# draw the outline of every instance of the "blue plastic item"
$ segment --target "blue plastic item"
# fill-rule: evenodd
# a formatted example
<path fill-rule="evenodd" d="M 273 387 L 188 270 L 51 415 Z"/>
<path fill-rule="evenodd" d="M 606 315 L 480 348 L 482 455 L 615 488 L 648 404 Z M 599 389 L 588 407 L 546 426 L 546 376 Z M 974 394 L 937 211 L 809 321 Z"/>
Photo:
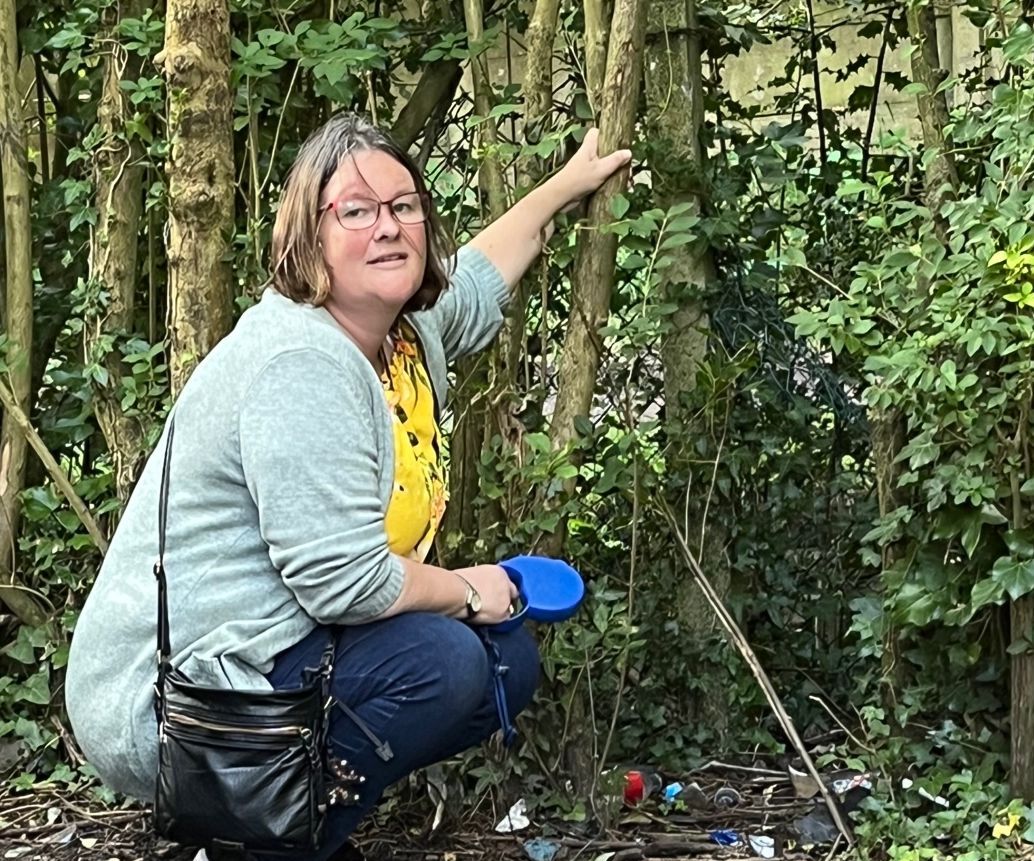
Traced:
<path fill-rule="evenodd" d="M 492 627 L 493 631 L 508 631 L 517 627 L 526 619 L 542 622 L 557 622 L 567 619 L 575 613 L 584 596 L 584 583 L 576 570 L 564 561 L 545 557 L 526 555 L 512 558 L 499 563 L 518 588 L 520 606 L 511 618 Z"/>
<path fill-rule="evenodd" d="M 738 846 L 741 842 L 741 838 L 737 831 L 730 830 L 716 830 L 709 833 L 712 841 L 721 846 Z"/>

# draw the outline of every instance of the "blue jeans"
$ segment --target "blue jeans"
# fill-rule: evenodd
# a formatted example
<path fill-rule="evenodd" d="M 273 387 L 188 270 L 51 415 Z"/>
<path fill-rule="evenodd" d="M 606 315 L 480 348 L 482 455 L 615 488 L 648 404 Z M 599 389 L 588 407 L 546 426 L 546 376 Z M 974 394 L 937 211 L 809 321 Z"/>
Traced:
<path fill-rule="evenodd" d="M 300 686 L 304 668 L 317 666 L 331 634 L 337 639 L 331 694 L 355 712 L 372 735 L 389 745 L 392 755 L 387 761 L 377 754 L 377 745 L 340 709 L 333 709 L 329 730 L 330 754 L 344 759 L 367 780 L 358 786 L 359 802 L 351 806 L 330 807 L 322 851 L 306 861 L 325 861 L 341 848 L 365 814 L 374 808 L 386 788 L 410 772 L 454 755 L 483 741 L 499 728 L 491 667 L 485 645 L 476 633 L 464 623 L 432 613 L 407 613 L 369 624 L 336 628 L 318 627 L 301 642 L 279 654 L 267 678 L 276 689 Z M 536 643 L 526 630 L 519 628 L 508 633 L 492 635 L 508 670 L 503 678 L 511 717 L 528 705 L 538 682 L 539 661 Z"/>

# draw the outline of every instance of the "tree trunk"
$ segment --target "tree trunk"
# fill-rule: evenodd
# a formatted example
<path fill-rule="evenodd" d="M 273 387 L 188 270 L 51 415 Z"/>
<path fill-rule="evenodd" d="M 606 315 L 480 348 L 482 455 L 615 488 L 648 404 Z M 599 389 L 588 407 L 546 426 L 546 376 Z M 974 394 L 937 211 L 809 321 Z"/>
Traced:
<path fill-rule="evenodd" d="M 168 0 L 164 49 L 154 60 L 164 72 L 169 93 L 169 129 L 171 149 L 169 164 L 169 226 L 168 243 L 170 370 L 172 393 L 178 395 L 192 369 L 231 328 L 233 295 L 231 271 L 227 258 L 234 225 L 233 215 L 234 189 L 232 125 L 232 96 L 230 90 L 229 10 L 225 0 Z"/>
<path fill-rule="evenodd" d="M 486 429 L 485 440 L 490 444 L 494 435 L 498 434 L 503 458 L 509 457 L 522 445 L 522 427 L 514 414 L 519 401 L 520 360 L 525 338 L 527 302 L 534 283 L 546 273 L 544 265 L 530 270 L 516 287 L 501 332 L 489 356 L 488 388 L 484 396 Z M 532 145 L 540 141 L 548 128 L 552 110 L 552 60 L 560 0 L 537 0 L 525 38 L 527 47 L 522 91 L 525 105 L 522 129 L 526 144 Z M 479 526 L 481 534 L 491 545 L 496 537 L 495 532 L 503 523 L 510 523 L 511 514 L 500 499 L 485 504 Z M 526 193 L 542 179 L 544 172 L 542 159 L 526 156 L 517 160 L 517 193 Z"/>
<path fill-rule="evenodd" d="M 895 461 L 905 441 L 904 421 L 896 410 L 888 414 L 878 413 L 871 416 L 871 438 L 879 513 L 881 517 L 887 517 L 902 504 L 897 484 L 901 466 Z M 892 717 L 897 701 L 897 696 L 905 681 L 904 667 L 898 633 L 889 607 L 885 606 L 883 614 L 882 671 L 882 702 L 888 717 Z M 890 542 L 881 549 L 881 568 L 885 575 L 904 555 L 905 549 L 900 542 Z"/>
<path fill-rule="evenodd" d="M 925 201 L 935 218 L 939 219 L 940 207 L 958 189 L 958 176 L 954 160 L 946 148 L 944 131 L 948 121 L 948 109 L 945 94 L 937 91 L 944 78 L 938 55 L 936 15 L 930 0 L 911 0 L 907 7 L 908 31 L 914 48 L 911 55 L 912 76 L 915 83 L 923 84 L 923 91 L 917 94 L 917 106 L 921 123 L 924 147 L 937 153 L 927 164 L 925 182 Z"/>
<path fill-rule="evenodd" d="M 917 93 L 917 104 L 922 130 L 924 148 L 935 154 L 927 160 L 924 184 L 924 199 L 933 216 L 935 230 L 943 240 L 945 233 L 940 213 L 944 203 L 955 196 L 959 183 L 956 167 L 945 141 L 945 129 L 948 123 L 948 109 L 945 93 L 937 91 L 945 77 L 938 54 L 937 20 L 933 0 L 910 0 L 906 8 L 908 30 L 913 49 L 911 56 L 912 75 L 914 82 L 922 85 L 922 92 Z M 871 434 L 881 517 L 885 516 L 902 504 L 897 481 L 901 469 L 895 461 L 906 439 L 903 417 L 896 412 L 873 417 Z M 897 693 L 906 682 L 901 646 L 891 615 L 884 612 L 883 653 L 884 704 L 890 717 Z M 885 546 L 882 551 L 882 567 L 884 572 L 900 562 L 905 550 L 898 541 Z M 928 289 L 921 279 L 915 287 L 921 291 Z"/>
<path fill-rule="evenodd" d="M 955 37 L 955 7 L 952 0 L 936 0 L 935 18 L 937 37 L 937 52 L 939 60 L 938 67 L 946 76 L 953 77 L 957 76 L 957 64 Z M 953 90 L 945 91 L 946 105 L 950 108 L 953 103 Z"/>
<path fill-rule="evenodd" d="M 1010 786 L 1013 796 L 1028 802 L 1034 801 L 1034 654 L 1026 652 L 1010 656 L 1011 676 L 1011 749 Z M 1034 641 L 1034 594 L 1028 594 L 1010 604 L 1012 642 L 1024 637 L 1029 642 Z"/>
<path fill-rule="evenodd" d="M 478 173 L 480 186 L 488 205 L 489 220 L 494 220 L 505 211 L 507 204 L 507 189 L 498 155 L 492 151 L 498 144 L 498 131 L 495 119 L 487 117 L 493 105 L 492 89 L 486 49 L 471 57 L 471 72 L 475 113 L 483 119 L 479 126 L 478 139 L 482 157 Z M 464 12 L 469 44 L 473 45 L 481 42 L 484 37 L 484 9 L 482 0 L 464 0 Z"/>
<path fill-rule="evenodd" d="M 551 424 L 551 440 L 555 448 L 562 448 L 576 439 L 575 418 L 589 414 L 601 355 L 600 328 L 606 322 L 613 283 L 617 237 L 599 229 L 611 221 L 611 203 L 627 182 L 627 168 L 608 179 L 592 197 L 589 207 L 587 228 L 580 239 L 572 277 L 571 312 L 560 362 L 557 401 Z M 647 0 L 616 0 L 600 114 L 599 152 L 608 153 L 631 142 L 639 97 Z"/>
<path fill-rule="evenodd" d="M 690 203 L 689 214 L 700 214 L 703 203 L 703 154 L 699 136 L 703 123 L 704 89 L 696 0 L 659 0 L 652 6 L 646 45 L 644 76 L 650 144 L 650 169 L 658 204 L 665 208 L 677 203 Z M 663 288 L 669 301 L 679 308 L 671 317 L 671 329 L 661 345 L 666 413 L 683 441 L 695 439 L 708 432 L 683 405 L 685 396 L 695 389 L 697 372 L 706 352 L 708 320 L 701 295 L 715 279 L 714 263 L 707 243 L 702 240 L 666 252 L 676 261 L 664 271 Z M 724 553 L 724 531 L 716 520 L 704 523 L 708 508 L 706 498 L 689 502 L 693 517 L 703 523 L 700 556 L 714 587 L 723 599 L 728 591 L 730 576 Z M 680 627 L 692 641 L 703 642 L 718 630 L 717 619 L 696 583 L 687 577 L 674 601 Z M 694 702 L 687 703 L 687 719 L 723 730 L 728 722 L 727 679 L 700 679 L 707 690 Z M 687 451 L 674 468 L 688 471 L 693 455 Z"/>
<path fill-rule="evenodd" d="M 1011 643 L 1026 642 L 1029 648 L 1010 655 L 1010 739 L 1011 743 L 1010 788 L 1013 796 L 1028 802 L 1034 801 L 1034 653 L 1028 645 L 1034 641 L 1034 593 L 1029 593 L 1010 603 L 1010 638 Z M 1011 476 L 1012 502 L 1012 529 L 1018 534 L 1030 521 L 1020 489 L 1022 479 L 1018 473 Z M 1023 413 L 1024 420 L 1014 440 L 1016 462 L 1024 464 L 1023 474 L 1029 472 L 1030 462 L 1026 431 L 1029 424 L 1029 394 Z"/>
<path fill-rule="evenodd" d="M 138 141 L 128 142 L 125 122 L 133 113 L 120 88 L 121 80 L 136 81 L 142 64 L 138 55 L 126 53 L 117 40 L 118 14 L 132 19 L 143 13 L 143 0 L 126 0 L 120 11 L 111 6 L 106 12 L 111 52 L 105 59 L 98 115 L 101 139 L 94 152 L 93 171 L 97 204 L 97 220 L 90 246 L 90 276 L 107 303 L 85 332 L 87 350 L 92 359 L 101 361 L 108 372 L 105 383 L 94 381 L 95 412 L 113 460 L 118 497 L 127 502 L 144 457 L 146 426 L 138 410 L 122 411 L 121 394 L 124 369 L 118 345 L 134 328 L 138 238 L 141 231 L 143 165 Z"/>
<path fill-rule="evenodd" d="M 525 106 L 522 129 L 526 145 L 533 145 L 539 142 L 549 127 L 553 104 L 553 66 L 552 61 L 560 5 L 559 0 L 537 0 L 525 37 L 527 47 L 522 88 Z M 497 394 L 504 385 L 512 389 L 515 385 L 526 316 L 526 307 L 534 277 L 529 272 L 518 287 L 500 338 L 500 346 L 494 376 Z M 522 156 L 517 165 L 517 187 L 522 192 L 527 192 L 540 182 L 544 173 L 541 159 Z"/>
<path fill-rule="evenodd" d="M 5 302 L 4 330 L 9 342 L 5 359 L 11 393 L 19 409 L 28 416 L 33 399 L 31 387 L 33 319 L 32 250 L 31 244 L 30 193 L 25 127 L 17 78 L 19 51 L 18 47 L 15 0 L 3 0 L 0 10 L 0 166 L 3 183 Z M 16 552 L 21 510 L 20 497 L 24 484 L 28 445 L 14 415 L 5 409 L 0 429 L 0 598 L 23 623 L 37 628 L 46 621 L 46 616 L 33 598 L 16 580 L 17 563 Z"/>
<path fill-rule="evenodd" d="M 457 384 L 454 398 L 456 420 L 450 443 L 450 503 L 446 511 L 444 535 L 480 536 L 473 503 L 480 489 L 478 467 L 481 454 L 489 444 L 491 435 L 490 410 L 486 392 L 489 386 L 489 370 L 491 363 L 489 355 L 481 354 L 460 362 L 457 371 Z M 487 52 L 483 51 L 470 59 L 475 113 L 483 119 L 478 128 L 478 143 L 482 150 L 478 178 L 483 200 L 487 206 L 487 222 L 499 217 L 507 208 L 506 186 L 498 157 L 492 150 L 498 143 L 498 132 L 495 119 L 487 118 L 492 106 L 491 80 L 488 69 Z M 464 11 L 469 42 L 474 45 L 484 37 L 482 0 L 464 0 Z"/>
<path fill-rule="evenodd" d="M 607 67 L 607 57 L 610 25 L 610 0 L 584 0 L 583 8 L 585 32 L 585 81 L 590 104 L 598 125 L 601 116 L 603 91 Z"/>
<path fill-rule="evenodd" d="M 442 60 L 426 67 L 410 98 L 400 112 L 391 130 L 392 138 L 404 149 L 409 149 L 417 139 L 436 108 L 443 99 L 448 99 L 454 91 L 463 70 L 458 60 Z"/>
<path fill-rule="evenodd" d="M 560 360 L 558 392 L 550 430 L 551 445 L 560 450 L 576 439 L 575 419 L 589 413 L 602 351 L 599 330 L 607 320 L 613 283 L 617 237 L 599 229 L 611 220 L 611 203 L 627 182 L 627 170 L 621 170 L 604 183 L 590 200 L 587 228 L 580 239 L 572 277 L 571 311 Z M 616 0 L 610 31 L 611 36 L 599 109 L 599 152 L 607 153 L 631 142 L 640 93 L 647 0 Z M 597 782 L 599 763 L 595 761 L 588 702 L 581 696 L 571 698 L 571 734 L 565 755 L 577 797 L 590 797 Z M 557 555 L 567 528 L 562 522 L 544 549 L 548 554 Z"/>
<path fill-rule="evenodd" d="M 70 172 L 67 162 L 68 153 L 75 147 L 80 145 L 85 129 L 73 116 L 74 108 L 70 104 L 69 94 L 76 80 L 75 72 L 66 72 L 52 78 L 44 89 L 52 98 L 53 114 L 47 134 L 51 151 L 50 182 L 52 187 L 81 169 L 75 164 Z M 65 246 L 68 241 L 69 231 L 67 219 L 50 220 L 45 238 L 36 246 L 35 256 L 41 284 L 73 283 L 78 276 L 88 277 L 87 268 L 78 260 L 70 267 L 64 264 L 63 255 L 51 251 Z M 60 334 L 72 310 L 73 302 L 70 290 L 59 309 L 33 321 L 32 378 L 30 388 L 34 394 L 40 391 L 45 372 L 54 352 Z M 35 486 L 46 480 L 44 466 L 38 458 L 29 458 L 27 466 L 26 486 Z M 36 67 L 36 76 L 47 76 L 41 61 Z"/>
<path fill-rule="evenodd" d="M 683 202 L 691 204 L 690 214 L 699 214 L 702 208 L 703 158 L 699 137 L 703 121 L 703 82 L 700 39 L 697 33 L 696 0 L 659 0 L 652 6 L 650 31 L 647 40 L 644 75 L 653 162 L 649 165 L 658 203 L 664 208 Z M 680 396 L 695 389 L 695 374 L 706 352 L 708 320 L 698 295 L 714 281 L 715 271 L 709 248 L 702 241 L 667 252 L 676 262 L 665 271 L 664 287 L 669 299 L 680 307 L 672 319 L 672 329 L 661 347 L 665 371 L 665 401 L 667 412 L 681 419 Z"/>

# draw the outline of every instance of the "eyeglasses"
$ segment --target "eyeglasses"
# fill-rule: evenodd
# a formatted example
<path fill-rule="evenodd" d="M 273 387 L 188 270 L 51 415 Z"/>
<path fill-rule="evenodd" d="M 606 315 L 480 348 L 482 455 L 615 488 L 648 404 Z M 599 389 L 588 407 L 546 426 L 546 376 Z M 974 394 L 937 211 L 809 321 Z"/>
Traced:
<path fill-rule="evenodd" d="M 387 206 L 390 214 L 399 224 L 412 225 L 426 222 L 430 211 L 430 201 L 428 195 L 420 192 L 410 192 L 398 196 L 388 201 L 382 201 L 361 197 L 344 198 L 325 205 L 318 211 L 323 212 L 333 210 L 338 222 L 342 228 L 350 230 L 362 230 L 372 227 L 379 219 L 381 206 Z"/>

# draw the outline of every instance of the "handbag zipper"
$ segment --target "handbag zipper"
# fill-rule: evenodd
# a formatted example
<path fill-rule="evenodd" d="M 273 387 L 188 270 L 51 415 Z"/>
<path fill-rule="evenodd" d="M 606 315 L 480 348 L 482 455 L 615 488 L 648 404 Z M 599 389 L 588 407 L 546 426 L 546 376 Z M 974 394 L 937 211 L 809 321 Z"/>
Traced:
<path fill-rule="evenodd" d="M 214 723 L 180 714 L 171 714 L 165 719 L 169 722 L 216 732 L 264 735 L 297 735 L 307 742 L 311 740 L 312 734 L 311 730 L 305 727 L 299 726 L 270 727 L 229 725 Z"/>

